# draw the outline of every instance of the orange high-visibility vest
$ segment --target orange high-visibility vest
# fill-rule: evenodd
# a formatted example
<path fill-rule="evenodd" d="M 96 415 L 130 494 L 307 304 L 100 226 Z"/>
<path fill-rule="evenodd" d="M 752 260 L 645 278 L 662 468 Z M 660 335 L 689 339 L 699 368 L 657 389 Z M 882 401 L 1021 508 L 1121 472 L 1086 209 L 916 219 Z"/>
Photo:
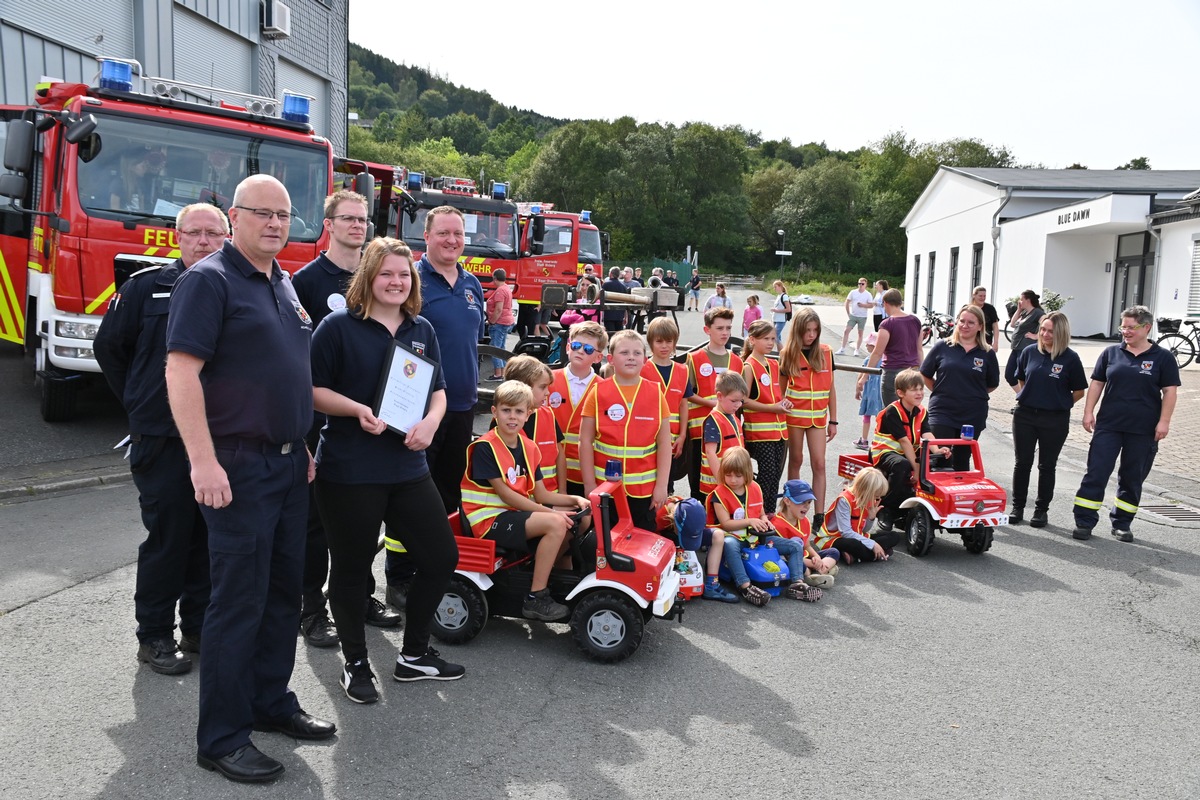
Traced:
<path fill-rule="evenodd" d="M 534 420 L 532 440 L 539 452 L 540 462 L 543 466 L 543 484 L 550 491 L 555 492 L 559 491 L 556 472 L 558 455 L 557 423 L 553 411 L 547 406 L 540 406 L 532 410 Z"/>
<path fill-rule="evenodd" d="M 579 456 L 582 416 L 581 411 L 588 396 L 595 388 L 598 379 L 593 378 L 577 404 L 572 405 L 567 376 L 567 367 L 553 371 L 552 381 L 548 391 L 547 404 L 551 409 L 564 435 L 564 449 L 566 461 L 566 478 L 568 482 L 582 484 L 583 480 Z"/>
<path fill-rule="evenodd" d="M 771 442 L 786 438 L 786 415 L 770 412 L 744 410 L 744 423 L 745 439 L 749 442 L 758 441 Z M 750 366 L 757 389 L 756 401 L 768 405 L 779 404 L 783 394 L 777 363 L 768 359 L 765 364 L 750 356 L 745 363 Z"/>
<path fill-rule="evenodd" d="M 851 520 L 851 529 L 856 533 L 866 536 L 868 535 L 862 533 L 865 522 L 864 509 L 859 506 L 852 492 L 847 488 L 840 493 L 828 507 L 820 530 L 816 535 L 814 546 L 818 551 L 832 547 L 837 540 L 841 538 L 841 534 L 836 528 L 831 530 L 827 527 L 831 524 L 836 525 L 837 520 L 834 512 L 838 498 L 845 498 L 850 506 Z"/>
<path fill-rule="evenodd" d="M 484 537 L 489 530 L 493 519 L 500 514 L 511 509 L 500 498 L 489 481 L 477 482 L 470 478 L 471 457 L 475 448 L 483 446 L 491 448 L 506 484 L 520 494 L 532 498 L 535 485 L 534 476 L 540 464 L 538 450 L 528 438 L 520 433 L 519 440 L 526 466 L 524 473 L 516 476 L 517 462 L 512 453 L 493 428 L 467 447 L 467 468 L 460 484 L 463 509 L 475 537 Z"/>
<path fill-rule="evenodd" d="M 731 519 L 763 518 L 763 499 L 762 488 L 753 480 L 747 487 L 744 498 L 740 498 L 724 484 L 718 485 L 706 499 L 707 522 L 708 526 L 717 526 L 719 522 L 714 510 L 718 503 L 725 508 Z M 750 528 L 745 528 L 737 531 L 725 531 L 726 535 L 730 535 L 744 541 L 751 536 L 758 537 L 759 533 Z"/>
<path fill-rule="evenodd" d="M 653 493 L 657 468 L 657 435 L 663 421 L 662 408 L 662 395 L 654 384 L 640 377 L 631 402 L 627 400 L 615 378 L 600 380 L 595 389 L 597 411 L 595 439 L 593 445 L 595 453 L 594 472 L 597 482 L 603 482 L 607 459 L 618 459 L 622 465 L 623 481 L 626 493 L 630 497 L 650 497 Z"/>
<path fill-rule="evenodd" d="M 776 514 L 771 521 L 777 532 L 782 536 L 786 538 L 797 538 L 807 543 L 811 535 L 811 522 L 805 517 L 801 517 L 799 526 L 792 525 L 782 514 Z"/>
<path fill-rule="evenodd" d="M 831 348 L 825 344 L 820 344 L 820 350 L 824 369 L 817 370 L 812 367 L 801 353 L 798 375 L 789 375 L 785 396 L 794 405 L 787 413 L 787 426 L 801 428 L 823 428 L 827 426 L 829 401 L 833 378 L 833 357 Z"/>
<path fill-rule="evenodd" d="M 725 450 L 735 446 L 744 447 L 745 442 L 740 418 L 735 417 L 731 418 L 714 407 L 709 415 L 715 420 L 721 435 L 716 454 L 717 463 Z M 711 494 L 718 485 L 716 477 L 710 468 L 708 459 L 702 451 L 701 458 L 701 464 L 700 487 L 703 494 Z"/>
<path fill-rule="evenodd" d="M 665 383 L 657 366 L 651 361 L 647 361 L 643 368 L 641 375 L 648 380 L 655 382 L 666 399 L 670 416 L 670 425 L 673 438 L 678 436 L 682 428 L 682 421 L 679 415 L 679 406 L 686 390 L 688 379 L 688 370 L 684 364 L 673 362 L 669 380 Z"/>
<path fill-rule="evenodd" d="M 688 363 L 696 377 L 695 395 L 699 397 L 714 399 L 716 392 L 715 385 L 720 372 L 713 364 L 706 348 L 688 354 Z M 703 423 L 713 409 L 703 405 L 690 405 L 688 413 L 688 436 L 693 439 L 701 439 L 703 434 Z M 728 369 L 741 372 L 743 364 L 739 356 L 730 351 Z"/>
<path fill-rule="evenodd" d="M 901 401 L 897 400 L 886 407 L 877 415 L 874 433 L 869 453 L 872 464 L 877 464 L 884 454 L 890 452 L 904 453 L 899 440 L 882 431 L 884 417 L 891 408 L 895 408 L 913 446 L 915 451 L 919 451 L 921 444 L 921 431 L 927 412 L 923 406 L 917 406 L 911 416 L 905 410 Z"/>

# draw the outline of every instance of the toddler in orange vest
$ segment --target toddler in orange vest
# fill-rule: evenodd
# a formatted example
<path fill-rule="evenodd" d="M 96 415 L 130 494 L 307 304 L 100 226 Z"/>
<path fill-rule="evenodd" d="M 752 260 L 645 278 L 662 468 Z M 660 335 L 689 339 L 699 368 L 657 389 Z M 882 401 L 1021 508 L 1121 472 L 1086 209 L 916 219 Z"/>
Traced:
<path fill-rule="evenodd" d="M 780 495 L 779 511 L 770 521 L 779 534 L 785 537 L 802 541 L 804 545 L 805 582 L 812 586 L 831 588 L 838 570 L 839 551 L 834 548 L 817 551 L 811 542 L 811 524 L 807 517 L 815 496 L 809 483 L 801 479 L 795 479 L 786 482 Z"/>

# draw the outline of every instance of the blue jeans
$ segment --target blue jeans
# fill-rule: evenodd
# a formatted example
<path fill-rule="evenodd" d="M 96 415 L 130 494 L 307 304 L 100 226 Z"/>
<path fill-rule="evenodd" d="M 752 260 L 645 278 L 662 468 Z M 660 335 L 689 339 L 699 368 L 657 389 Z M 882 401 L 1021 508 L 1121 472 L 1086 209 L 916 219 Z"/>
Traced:
<path fill-rule="evenodd" d="M 506 349 L 506 344 L 507 338 L 512 329 L 513 325 L 502 325 L 494 323 L 490 325 L 490 345 L 502 349 Z M 499 371 L 503 369 L 505 361 L 495 357 L 492 359 L 494 371 Z"/>
<path fill-rule="evenodd" d="M 777 336 L 777 341 L 776 348 L 777 350 L 781 348 L 783 341 L 783 332 L 787 322 L 786 320 L 781 322 L 773 322 Z"/>
<path fill-rule="evenodd" d="M 785 559 L 789 567 L 790 579 L 793 582 L 803 579 L 804 571 L 803 559 L 804 551 L 802 541 L 772 534 L 760 538 L 758 547 L 770 543 Z M 741 552 L 745 543 L 726 532 L 724 548 L 724 559 L 736 586 L 742 586 L 750 581 L 742 561 Z"/>

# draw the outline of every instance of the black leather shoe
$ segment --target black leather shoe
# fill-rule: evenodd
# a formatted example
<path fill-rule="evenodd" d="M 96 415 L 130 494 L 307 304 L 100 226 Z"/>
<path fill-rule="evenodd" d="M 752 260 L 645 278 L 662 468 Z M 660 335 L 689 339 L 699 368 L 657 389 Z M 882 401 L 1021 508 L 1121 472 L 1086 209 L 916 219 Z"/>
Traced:
<path fill-rule="evenodd" d="M 1020 524 L 1024 520 L 1023 511 L 1023 507 L 1013 507 L 1008 516 L 1010 525 Z"/>
<path fill-rule="evenodd" d="M 201 645 L 201 633 L 197 632 L 192 634 L 182 634 L 179 641 L 179 649 L 186 653 L 192 653 L 199 654 Z"/>
<path fill-rule="evenodd" d="M 221 758 L 213 759 L 197 754 L 197 764 L 206 770 L 215 771 L 232 781 L 250 783 L 273 781 L 284 773 L 284 765 L 259 751 L 253 744 L 248 744 Z"/>
<path fill-rule="evenodd" d="M 337 646 L 340 640 L 334 625 L 326 613 L 322 612 L 301 618 L 300 629 L 307 643 L 313 647 L 326 648 Z"/>
<path fill-rule="evenodd" d="M 164 638 L 142 642 L 139 646 L 137 656 L 140 661 L 148 664 L 153 671 L 160 674 L 175 675 L 187 673 L 192 667 L 192 661 L 190 657 L 179 650 L 174 638 Z"/>
<path fill-rule="evenodd" d="M 331 737 L 335 734 L 337 729 L 335 724 L 314 717 L 300 710 L 287 719 L 272 721 L 258 721 L 253 724 L 254 731 L 283 733 L 297 739 L 321 740 Z"/>
<path fill-rule="evenodd" d="M 400 624 L 403 618 L 401 614 L 389 608 L 382 602 L 374 597 L 369 597 L 367 604 L 365 622 L 370 625 L 381 628 L 393 628 Z"/>
<path fill-rule="evenodd" d="M 1072 537 L 1077 540 L 1087 540 L 1091 538 L 1091 530 L 1086 528 L 1076 527 L 1072 532 Z"/>
<path fill-rule="evenodd" d="M 403 610 L 406 608 L 407 596 L 411 583 L 405 582 L 398 584 L 388 584 L 386 591 L 386 600 L 389 605 L 398 610 Z"/>
<path fill-rule="evenodd" d="M 1035 511 L 1029 522 L 1030 526 L 1034 528 L 1044 528 L 1048 523 L 1048 510 L 1035 510 Z"/>

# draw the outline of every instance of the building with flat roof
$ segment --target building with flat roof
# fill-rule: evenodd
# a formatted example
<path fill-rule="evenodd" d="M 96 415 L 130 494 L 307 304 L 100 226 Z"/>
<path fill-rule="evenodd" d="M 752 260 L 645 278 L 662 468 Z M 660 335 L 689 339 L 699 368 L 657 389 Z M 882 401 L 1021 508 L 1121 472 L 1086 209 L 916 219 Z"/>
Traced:
<path fill-rule="evenodd" d="M 908 239 L 905 291 L 907 308 L 919 312 L 923 306 L 952 313 L 969 301 L 974 286 L 985 286 L 998 309 L 1024 289 L 1049 289 L 1072 298 L 1065 307 L 1075 336 L 1115 335 L 1122 309 L 1135 304 L 1147 305 L 1159 316 L 1200 315 L 1200 170 L 1170 171 L 961 168 L 941 166 L 902 223 Z"/>

